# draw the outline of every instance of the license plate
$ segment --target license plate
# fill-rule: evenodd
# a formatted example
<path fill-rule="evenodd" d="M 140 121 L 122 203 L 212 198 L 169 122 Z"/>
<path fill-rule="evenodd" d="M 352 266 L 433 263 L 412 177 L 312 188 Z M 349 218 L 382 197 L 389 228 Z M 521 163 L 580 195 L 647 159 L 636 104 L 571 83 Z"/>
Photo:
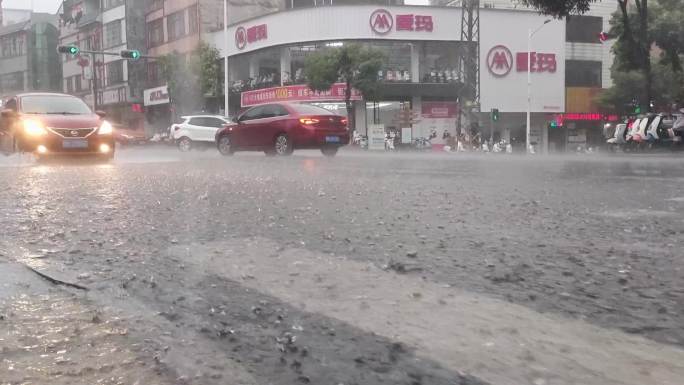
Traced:
<path fill-rule="evenodd" d="M 326 143 L 338 143 L 340 142 L 340 138 L 337 136 L 326 136 L 325 141 L 326 139 Z"/>
<path fill-rule="evenodd" d="M 88 148 L 88 140 L 86 139 L 70 139 L 66 140 L 63 140 L 63 148 L 66 149 L 79 149 Z"/>

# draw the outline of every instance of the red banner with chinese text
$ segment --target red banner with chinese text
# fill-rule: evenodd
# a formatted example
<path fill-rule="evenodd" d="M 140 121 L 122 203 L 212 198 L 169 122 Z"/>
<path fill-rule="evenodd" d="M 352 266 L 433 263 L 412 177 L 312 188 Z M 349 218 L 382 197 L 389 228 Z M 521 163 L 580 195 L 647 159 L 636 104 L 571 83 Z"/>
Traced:
<path fill-rule="evenodd" d="M 345 101 L 346 84 L 342 83 L 335 83 L 329 90 L 320 92 L 312 90 L 306 85 L 295 85 L 269 88 L 257 90 L 246 91 L 241 93 L 241 107 L 248 107 L 261 104 L 277 102 L 304 102 L 327 101 Z M 362 100 L 361 94 L 356 90 L 352 90 L 351 100 Z"/>

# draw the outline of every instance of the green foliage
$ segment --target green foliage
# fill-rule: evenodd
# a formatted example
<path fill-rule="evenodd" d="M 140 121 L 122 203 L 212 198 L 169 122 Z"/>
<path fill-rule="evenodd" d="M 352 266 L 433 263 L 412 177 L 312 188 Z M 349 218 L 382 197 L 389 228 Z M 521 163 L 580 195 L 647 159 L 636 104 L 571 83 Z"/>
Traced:
<path fill-rule="evenodd" d="M 347 44 L 337 48 L 332 48 L 315 53 L 306 58 L 304 72 L 310 88 L 319 91 L 327 91 L 335 82 L 343 82 L 360 92 L 366 100 L 373 100 L 377 98 L 379 85 L 378 74 L 385 60 L 385 55 L 379 50 L 357 44 Z"/>
<path fill-rule="evenodd" d="M 212 96 L 218 96 L 223 88 L 223 72 L 221 66 L 221 57 L 218 49 L 203 42 L 194 51 L 191 60 L 191 68 L 194 73 L 198 74 L 200 88 L 203 95 Z"/>
<path fill-rule="evenodd" d="M 218 96 L 223 86 L 223 71 L 221 71 L 220 55 L 218 49 L 201 42 L 188 58 L 176 52 L 162 56 L 158 60 L 160 73 L 162 77 L 168 84 L 171 101 L 179 113 L 195 111 L 203 107 L 203 96 Z"/>
<path fill-rule="evenodd" d="M 629 113 L 633 111 L 632 103 L 634 99 L 641 101 L 645 100 L 646 96 L 645 89 L 645 78 L 642 71 L 634 70 L 614 70 L 612 74 L 613 82 L 613 86 L 602 93 L 597 100 L 598 104 L 604 108 L 614 110 L 620 113 Z M 656 106 L 664 109 L 672 103 L 684 100 L 684 77 L 682 73 L 674 71 L 671 66 L 665 63 L 652 63 L 653 67 L 653 100 Z"/>
<path fill-rule="evenodd" d="M 561 18 L 573 15 L 583 14 L 587 12 L 592 4 L 599 0 L 521 0 L 525 4 L 540 11 L 541 13 L 552 16 L 556 18 Z"/>
<path fill-rule="evenodd" d="M 345 97 L 346 107 L 351 128 L 355 128 L 355 123 L 351 98 L 351 89 L 359 90 L 365 100 L 376 100 L 379 96 L 379 85 L 378 72 L 382 67 L 386 56 L 379 50 L 357 44 L 346 44 L 340 47 L 327 49 L 310 55 L 305 62 L 304 73 L 310 88 L 317 91 L 327 91 L 335 82 L 343 82 L 348 86 Z"/>
<path fill-rule="evenodd" d="M 662 63 L 666 63 L 671 66 L 674 71 L 682 71 L 681 55 L 684 55 L 684 9 L 681 0 L 659 0 L 651 9 L 652 20 L 650 24 L 651 28 L 650 33 L 654 42 L 662 51 L 660 58 Z"/>

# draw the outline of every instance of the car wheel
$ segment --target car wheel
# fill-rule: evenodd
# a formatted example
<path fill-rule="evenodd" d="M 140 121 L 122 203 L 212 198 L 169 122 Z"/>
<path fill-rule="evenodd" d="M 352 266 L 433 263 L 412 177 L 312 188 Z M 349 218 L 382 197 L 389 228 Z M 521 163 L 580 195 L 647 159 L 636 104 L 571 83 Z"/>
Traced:
<path fill-rule="evenodd" d="M 337 153 L 338 151 L 338 147 L 324 147 L 320 149 L 323 155 L 330 158 L 334 157 Z"/>
<path fill-rule="evenodd" d="M 183 137 L 178 140 L 178 147 L 181 152 L 188 152 L 192 150 L 193 144 L 191 139 L 187 137 Z"/>
<path fill-rule="evenodd" d="M 292 154 L 293 150 L 293 146 L 291 141 L 286 134 L 279 134 L 275 141 L 274 149 L 276 155 L 281 156 L 287 156 Z"/>
<path fill-rule="evenodd" d="M 226 156 L 232 156 L 234 153 L 234 151 L 231 144 L 230 138 L 228 135 L 224 135 L 219 138 L 217 146 L 219 151 L 221 155 Z"/>

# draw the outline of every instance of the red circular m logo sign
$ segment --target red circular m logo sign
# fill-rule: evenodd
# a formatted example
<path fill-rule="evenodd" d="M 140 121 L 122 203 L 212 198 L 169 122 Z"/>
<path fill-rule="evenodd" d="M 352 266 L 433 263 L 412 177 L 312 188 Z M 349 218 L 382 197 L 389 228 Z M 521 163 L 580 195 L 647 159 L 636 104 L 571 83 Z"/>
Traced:
<path fill-rule="evenodd" d="M 373 12 L 370 17 L 370 26 L 373 31 L 377 34 L 384 35 L 388 33 L 392 30 L 393 26 L 394 20 L 390 12 L 384 9 L 378 9 Z"/>
<path fill-rule="evenodd" d="M 506 47 L 502 45 L 497 45 L 490 50 L 487 56 L 487 66 L 489 71 L 493 76 L 498 77 L 503 77 L 507 75 L 511 70 L 513 65 L 513 57 L 511 51 Z"/>
<path fill-rule="evenodd" d="M 244 27 L 238 27 L 235 33 L 235 43 L 236 47 L 240 50 L 244 49 L 247 44 L 247 35 L 246 31 Z"/>

